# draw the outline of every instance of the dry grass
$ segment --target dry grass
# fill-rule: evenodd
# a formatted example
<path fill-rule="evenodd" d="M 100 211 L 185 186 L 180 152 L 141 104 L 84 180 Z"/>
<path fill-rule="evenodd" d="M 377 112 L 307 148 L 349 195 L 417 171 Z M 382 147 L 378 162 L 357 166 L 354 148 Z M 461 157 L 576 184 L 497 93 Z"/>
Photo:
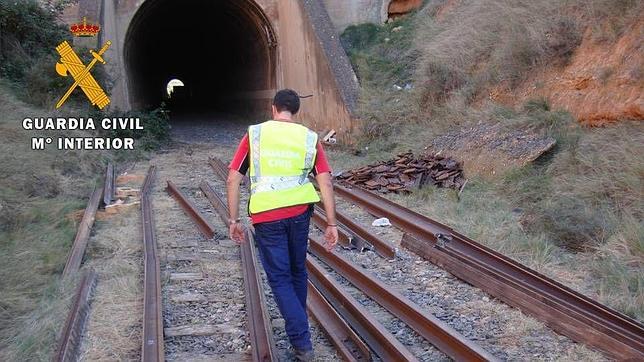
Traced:
<path fill-rule="evenodd" d="M 582 35 L 587 28 L 591 28 L 593 36 L 597 41 L 615 41 L 626 27 L 636 19 L 644 8 L 644 4 L 635 0 L 595 0 L 589 1 L 567 0 L 469 0 L 454 2 L 451 8 L 437 16 L 436 9 L 440 9 L 445 0 L 431 0 L 416 18 L 415 46 L 420 54 L 418 63 L 414 65 L 417 101 L 425 111 L 445 107 L 458 113 L 464 106 L 486 97 L 491 87 L 501 85 L 509 89 L 516 87 L 533 72 L 545 67 L 558 67 L 566 64 L 582 40 Z"/>
<path fill-rule="evenodd" d="M 82 360 L 94 361 L 136 360 L 140 357 L 141 328 L 143 311 L 142 300 L 143 293 L 142 288 L 143 271 L 141 229 L 138 208 L 132 208 L 121 214 L 114 215 L 97 224 L 94 234 L 89 243 L 87 267 L 92 267 L 97 271 L 99 279 L 94 296 L 91 313 L 81 353 Z"/>
<path fill-rule="evenodd" d="M 421 103 L 430 108 L 439 106 L 446 102 L 458 108 L 473 101 L 492 84 L 502 83 L 513 87 L 519 84 L 530 71 L 546 63 L 565 63 L 582 39 L 576 21 L 562 14 L 566 2 L 551 0 L 530 1 L 526 0 L 513 1 L 503 0 L 470 0 L 459 2 L 454 8 L 439 19 L 430 14 L 434 11 L 431 4 L 425 10 L 425 16 L 418 16 L 416 44 L 422 55 L 417 70 L 418 94 Z"/>
<path fill-rule="evenodd" d="M 461 1 L 429 0 L 419 12 L 383 26 L 365 25 L 350 27 L 342 34 L 342 39 L 362 84 L 361 115 L 366 120 L 364 134 L 369 142 L 381 137 L 395 135 L 408 123 L 433 119 L 434 124 L 440 122 L 451 124 L 473 119 L 469 105 L 483 103 L 494 89 L 501 88 L 510 92 L 533 74 L 545 68 L 560 67 L 568 62 L 588 28 L 597 28 L 592 33 L 601 41 L 615 40 L 627 25 L 633 22 L 644 8 L 643 3 L 632 0 L 594 0 L 590 1 L 570 0 L 467 0 Z M 396 86 L 409 88 L 404 90 L 397 90 Z"/>
<path fill-rule="evenodd" d="M 64 154 L 54 151 L 30 151 L 30 138 L 34 134 L 20 128 L 23 117 L 44 114 L 43 110 L 32 108 L 19 101 L 0 82 L 0 161 L 0 266 L 0 326 L 0 360 L 46 360 L 50 354 L 61 325 L 64 320 L 69 300 L 65 293 L 74 288 L 75 281 L 71 280 L 61 283 L 59 277 L 76 230 L 76 221 L 70 216 L 84 207 L 92 184 L 87 182 L 98 169 L 97 155 Z"/>

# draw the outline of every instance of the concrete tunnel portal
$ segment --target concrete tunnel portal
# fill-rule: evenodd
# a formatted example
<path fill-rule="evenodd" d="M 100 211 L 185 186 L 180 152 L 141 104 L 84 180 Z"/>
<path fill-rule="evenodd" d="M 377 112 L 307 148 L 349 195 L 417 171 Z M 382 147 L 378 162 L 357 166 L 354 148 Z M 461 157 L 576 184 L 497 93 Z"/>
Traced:
<path fill-rule="evenodd" d="M 266 113 L 269 100 L 267 90 L 276 89 L 276 39 L 269 20 L 253 0 L 228 0 L 216 1 L 190 0 L 179 1 L 167 0 L 147 0 L 134 15 L 127 32 L 124 44 L 124 60 L 128 78 L 127 87 L 131 105 L 134 109 L 154 108 L 165 102 L 172 113 L 210 113 L 244 115 Z M 185 86 L 175 88 L 170 97 L 167 92 L 168 82 L 174 79 L 180 80 Z"/>

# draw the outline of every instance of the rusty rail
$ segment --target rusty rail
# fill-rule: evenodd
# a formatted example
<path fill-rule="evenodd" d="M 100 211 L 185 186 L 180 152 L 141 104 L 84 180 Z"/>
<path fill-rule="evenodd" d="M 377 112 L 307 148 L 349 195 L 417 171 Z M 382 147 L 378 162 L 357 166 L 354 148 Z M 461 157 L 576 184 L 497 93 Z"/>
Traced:
<path fill-rule="evenodd" d="M 324 270 L 321 265 L 309 256 L 307 259 L 307 268 L 310 280 L 313 284 L 325 297 L 329 302 L 337 311 L 365 341 L 370 348 L 384 361 L 417 361 L 417 358 L 381 324 L 359 303 L 333 279 Z"/>
<path fill-rule="evenodd" d="M 204 237 L 208 239 L 213 238 L 215 234 L 214 227 L 197 208 L 193 202 L 170 181 L 168 179 L 167 184 L 167 191 L 179 204 L 187 215 L 193 220 Z"/>
<path fill-rule="evenodd" d="M 106 171 L 104 187 L 103 194 L 103 202 L 105 206 L 109 206 L 115 198 L 115 173 L 114 168 L 111 162 L 106 166 Z"/>
<path fill-rule="evenodd" d="M 219 177 L 224 182 L 227 178 L 228 172 L 228 168 L 222 160 L 218 158 L 210 158 L 208 162 L 213 170 Z M 244 175 L 242 179 L 241 185 L 246 187 L 250 185 L 250 180 L 248 176 Z"/>
<path fill-rule="evenodd" d="M 456 360 L 481 361 L 493 361 L 498 359 L 473 342 L 464 337 L 451 327 L 430 314 L 421 310 L 418 306 L 402 295 L 380 281 L 375 277 L 355 266 L 351 261 L 335 252 L 330 253 L 326 251 L 322 243 L 316 237 L 310 237 L 310 248 L 313 253 L 368 296 L 401 320 L 444 353 Z"/>
<path fill-rule="evenodd" d="M 96 274 L 93 270 L 89 270 L 83 274 L 81 279 L 74 298 L 73 304 L 65 323 L 60 337 L 58 346 L 53 360 L 59 362 L 64 362 L 77 360 L 81 339 L 89 313 L 92 292 L 96 284 Z"/>
<path fill-rule="evenodd" d="M 82 218 L 77 230 L 73 244 L 68 256 L 62 275 L 65 277 L 77 272 L 81 266 L 90 235 L 95 219 L 97 210 L 99 206 L 103 189 L 95 186 L 85 210 Z"/>
<path fill-rule="evenodd" d="M 142 354 L 141 360 L 145 362 L 157 362 L 164 361 L 164 349 L 163 326 L 160 264 L 157 252 L 157 244 L 154 229 L 154 223 L 151 203 L 150 198 L 150 193 L 156 172 L 156 166 L 150 166 L 142 187 L 141 196 L 141 212 L 143 232 L 144 260 L 143 332 L 142 346 L 141 350 Z"/>
<path fill-rule="evenodd" d="M 444 225 L 370 192 L 357 188 L 349 188 L 337 184 L 334 190 L 344 198 L 361 206 L 377 217 L 388 217 L 392 223 L 407 233 L 401 244 L 436 264 L 444 267 L 447 271 L 547 324 L 550 328 L 575 340 L 598 348 L 615 358 L 640 360 L 644 358 L 644 325 L 569 288 L 523 265 L 464 236 Z"/>
<path fill-rule="evenodd" d="M 222 180 L 226 180 L 227 178 L 227 173 L 222 171 L 225 170 L 221 167 L 224 163 L 218 158 L 209 158 L 208 164 L 210 165 L 216 175 Z"/>
<path fill-rule="evenodd" d="M 251 340 L 253 361 L 271 361 L 276 360 L 270 319 L 266 310 L 263 291 L 258 274 L 257 265 L 257 261 L 252 234 L 247 228 L 244 233 L 245 237 L 245 242 L 240 245 L 241 257 L 249 327 L 251 334 Z M 220 196 L 207 182 L 202 181 L 199 186 L 212 205 L 217 211 L 223 223 L 228 227 L 230 215 L 228 208 Z"/>
<path fill-rule="evenodd" d="M 321 326 L 325 331 L 343 359 L 350 362 L 357 361 L 371 361 L 371 354 L 369 349 L 359 337 L 342 318 L 322 295 L 309 279 L 308 287 L 307 307 L 312 316 Z"/>

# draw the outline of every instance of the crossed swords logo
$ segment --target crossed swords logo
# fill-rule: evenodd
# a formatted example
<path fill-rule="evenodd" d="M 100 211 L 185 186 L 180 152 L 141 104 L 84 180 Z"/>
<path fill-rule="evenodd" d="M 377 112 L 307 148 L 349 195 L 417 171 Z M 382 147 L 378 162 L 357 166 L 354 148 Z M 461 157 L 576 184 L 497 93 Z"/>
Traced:
<path fill-rule="evenodd" d="M 61 62 L 56 63 L 56 70 L 58 74 L 65 77 L 70 74 L 75 81 L 65 94 L 56 105 L 56 108 L 60 108 L 79 85 L 92 104 L 102 109 L 110 103 L 109 98 L 90 72 L 97 62 L 104 64 L 106 63 L 102 56 L 110 46 L 111 42 L 107 41 L 105 45 L 100 49 L 98 53 L 92 50 L 89 52 L 93 56 L 92 60 L 86 67 L 81 60 L 71 47 L 67 41 L 63 41 L 56 49 L 61 57 Z"/>

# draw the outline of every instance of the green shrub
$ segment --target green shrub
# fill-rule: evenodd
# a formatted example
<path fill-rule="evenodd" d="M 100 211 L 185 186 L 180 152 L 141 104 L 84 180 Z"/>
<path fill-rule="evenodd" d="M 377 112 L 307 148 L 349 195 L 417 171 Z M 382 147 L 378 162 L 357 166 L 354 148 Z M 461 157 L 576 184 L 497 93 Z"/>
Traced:
<path fill-rule="evenodd" d="M 414 67 L 418 54 L 414 49 L 412 45 L 415 23 L 414 17 L 407 16 L 381 26 L 372 24 L 364 24 L 348 27 L 341 36 L 341 41 L 350 59 L 362 86 L 362 92 L 360 106 L 360 113 L 363 120 L 362 133 L 367 141 L 390 136 L 400 126 L 402 121 L 414 120 L 416 112 L 416 105 L 412 96 Z"/>
<path fill-rule="evenodd" d="M 411 81 L 413 74 L 413 65 L 416 55 L 412 48 L 412 43 L 414 28 L 413 18 L 402 18 L 391 23 L 380 26 L 373 24 L 365 24 L 350 26 L 341 34 L 341 42 L 350 59 L 361 82 L 380 87 L 391 87 L 395 84 L 402 86 Z"/>
<path fill-rule="evenodd" d="M 38 59 L 51 53 L 54 46 L 64 39 L 67 35 L 66 29 L 58 23 L 54 13 L 43 9 L 36 1 L 32 0 L 11 1 L 7 0 L 0 0 L 0 32 L 2 36 L 0 46 L 0 56 L 2 60 L 0 67 L 0 74 L 14 81 L 22 81 L 25 75 L 30 68 Z"/>
<path fill-rule="evenodd" d="M 168 111 L 165 110 L 163 107 L 147 111 L 130 111 L 126 113 L 101 111 L 93 111 L 92 117 L 96 120 L 106 118 L 130 118 L 139 118 L 143 129 L 139 130 L 124 129 L 101 131 L 105 137 L 122 138 L 131 138 L 135 139 L 135 146 L 137 150 L 149 151 L 157 148 L 169 141 L 170 137 L 170 129 Z"/>
<path fill-rule="evenodd" d="M 374 24 L 368 23 L 369 24 L 353 25 L 347 27 L 341 36 L 341 43 L 344 49 L 350 54 L 369 48 L 376 44 L 376 42 L 380 40 L 381 31 L 381 27 Z"/>
<path fill-rule="evenodd" d="M 545 98 L 540 98 L 536 99 L 531 99 L 527 101 L 526 102 L 523 107 L 524 111 L 531 113 L 546 111 L 550 111 L 550 105 L 547 99 Z"/>
<path fill-rule="evenodd" d="M 56 73 L 55 65 L 60 59 L 54 48 L 65 39 L 69 40 L 70 34 L 64 26 L 60 25 L 56 16 L 69 1 L 47 1 L 41 6 L 34 0 L 13 1 L 5 0 L 0 0 L 0 76 L 11 81 L 14 90 L 21 100 L 33 105 L 50 108 L 55 104 L 73 82 L 70 77 L 62 77 Z M 97 67 L 91 73 L 105 89 L 111 89 L 111 84 L 104 67 Z M 82 106 L 86 104 L 85 97 L 79 88 L 70 97 L 68 101 L 76 106 Z M 89 49 L 80 47 L 75 49 L 80 58 L 85 61 L 89 61 Z"/>

